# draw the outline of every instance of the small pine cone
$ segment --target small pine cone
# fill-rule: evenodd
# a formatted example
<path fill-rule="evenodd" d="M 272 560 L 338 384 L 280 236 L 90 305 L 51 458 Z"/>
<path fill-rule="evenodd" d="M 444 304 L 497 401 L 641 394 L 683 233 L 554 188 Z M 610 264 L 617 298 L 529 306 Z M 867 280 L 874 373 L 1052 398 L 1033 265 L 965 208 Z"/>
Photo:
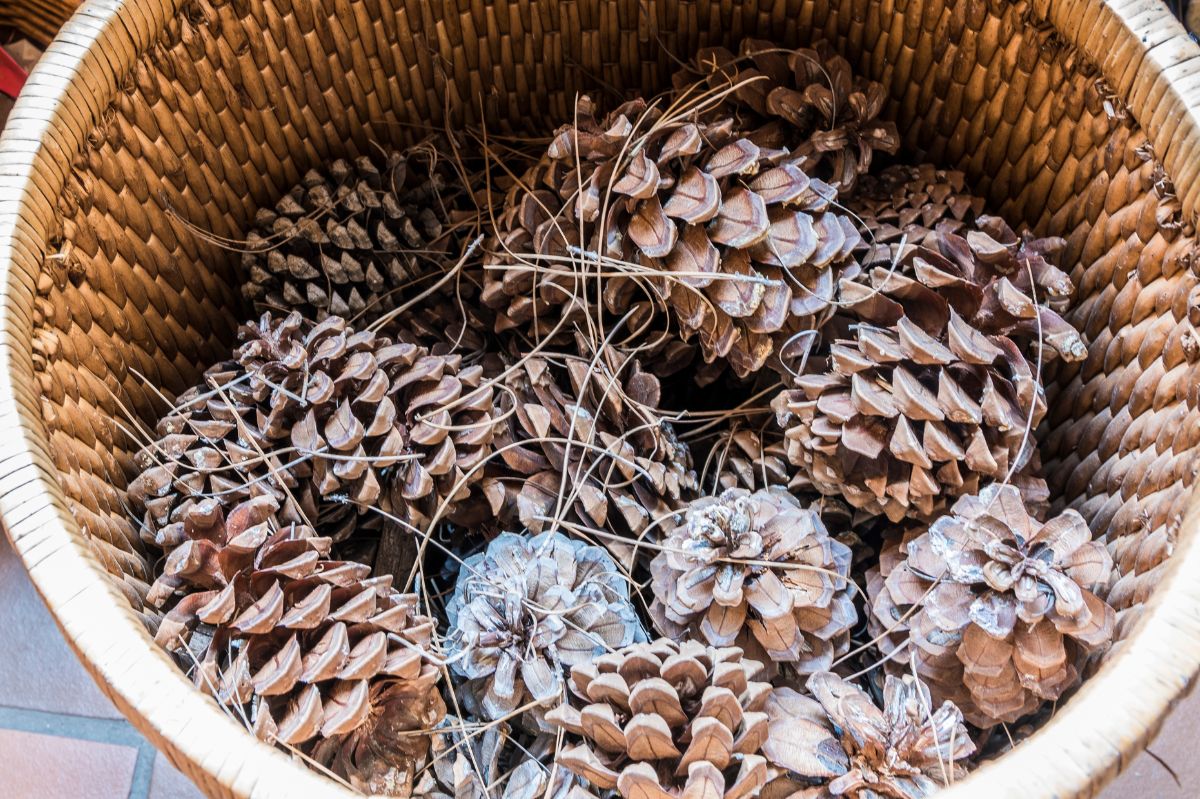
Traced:
<path fill-rule="evenodd" d="M 916 799 L 929 796 L 966 772 L 964 760 L 975 751 L 959 709 L 947 701 L 934 710 L 928 689 L 909 674 L 899 679 L 888 674 L 884 684 L 882 710 L 857 685 L 827 671 L 814 674 L 806 681 L 811 698 L 789 688 L 776 688 L 766 705 L 770 731 L 762 749 L 770 765 L 788 775 L 780 785 L 800 790 L 804 799 L 828 799 L 832 797 Z"/>
<path fill-rule="evenodd" d="M 155 640 L 170 651 L 192 656 L 195 684 L 227 705 L 245 705 L 258 698 L 255 730 L 264 739 L 297 745 L 352 733 L 377 716 L 380 690 L 424 704 L 439 679 L 439 669 L 423 662 L 422 652 L 430 649 L 434 621 L 417 614 L 417 595 L 402 595 L 391 588 L 391 576 L 372 577 L 368 565 L 328 559 L 332 541 L 296 524 L 274 532 L 265 521 L 243 528 L 233 520 L 256 518 L 239 505 L 228 524 L 237 535 L 223 545 L 196 542 L 185 569 L 173 569 L 191 585 L 212 587 L 186 594 L 166 615 Z M 180 560 L 181 546 L 171 558 Z"/>
<path fill-rule="evenodd" d="M 277 313 L 295 310 L 319 322 L 330 316 L 375 318 L 395 306 L 402 290 L 419 278 L 438 273 L 459 256 L 464 246 L 454 222 L 473 208 L 472 196 L 463 188 L 448 159 L 436 157 L 438 142 L 431 140 L 403 152 L 389 152 L 381 164 L 365 157 L 335 160 L 326 170 L 311 169 L 299 184 L 281 198 L 273 209 L 259 209 L 241 261 L 249 280 L 242 286 L 245 297 Z"/>
<path fill-rule="evenodd" d="M 830 538 L 817 511 L 807 509 L 783 489 L 750 492 L 732 488 L 719 496 L 700 499 L 688 506 L 681 524 L 663 540 L 663 549 L 650 564 L 654 600 L 649 611 L 659 631 L 679 641 L 694 633 L 713 646 L 739 645 L 749 651 L 762 650 L 771 661 L 793 663 L 801 674 L 831 668 L 834 658 L 849 650 L 850 629 L 857 621 L 848 574 L 851 558 L 850 548 Z"/>
<path fill-rule="evenodd" d="M 865 224 L 871 246 L 862 261 L 864 267 L 882 266 L 890 267 L 896 257 L 902 239 L 907 245 L 937 248 L 936 232 L 945 232 L 961 234 L 983 213 L 984 199 L 967 193 L 965 177 L 961 172 L 940 169 L 928 164 L 918 166 L 904 165 L 889 166 L 878 175 L 864 175 L 853 197 L 846 204 Z"/>
<path fill-rule="evenodd" d="M 536 728 L 545 728 L 541 712 L 563 700 L 562 669 L 589 661 L 599 653 L 645 640 L 645 633 L 629 598 L 628 582 L 605 551 L 553 532 L 529 537 L 504 532 L 483 551 L 465 560 L 446 610 L 450 630 L 446 643 L 454 672 L 470 681 L 465 691 L 475 713 L 489 719 L 500 719 L 533 700 L 542 707 L 522 717 Z"/>
<path fill-rule="evenodd" d="M 777 486 L 789 487 L 799 476 L 788 461 L 787 450 L 782 434 L 772 424 L 771 429 L 759 429 L 747 427 L 735 427 L 721 433 L 713 447 L 713 455 L 717 460 L 717 484 L 721 490 L 741 488 L 751 491 Z"/>
<path fill-rule="evenodd" d="M 733 118 L 694 114 L 681 124 L 667 123 L 658 107 L 639 100 L 626 103 L 601 120 L 586 97 L 577 106 L 577 123 L 558 130 L 546 156 L 508 196 L 496 247 L 503 268 L 488 270 L 483 302 L 498 311 L 497 327 L 523 329 L 536 341 L 583 314 L 625 319 L 625 330 L 640 331 L 636 343 L 651 350 L 638 356 L 662 375 L 677 369 L 691 356 L 677 339 L 698 340 L 705 361 L 725 361 L 742 378 L 759 370 L 800 331 L 814 328 L 832 312 L 836 279 L 857 269 L 850 255 L 862 242 L 850 216 L 835 209 L 836 189 L 806 174 L 783 148 L 754 140 L 758 132 L 737 127 Z M 593 276 L 598 258 L 633 266 L 624 274 L 605 278 L 599 290 Z"/>
<path fill-rule="evenodd" d="M 835 185 L 843 198 L 852 195 L 858 178 L 869 170 L 874 152 L 896 153 L 900 141 L 895 123 L 878 119 L 887 97 L 883 84 L 855 76 L 849 62 L 822 41 L 810 49 L 782 51 L 773 42 L 743 39 L 739 58 L 720 46 L 699 51 L 695 66 L 676 75 L 676 87 L 692 83 L 696 70 L 707 74 L 707 84 L 716 91 L 737 87 L 724 101 L 730 113 L 744 118 L 748 110 L 758 117 L 743 124 L 766 123 L 775 147 L 786 147 L 797 165 Z"/>
<path fill-rule="evenodd" d="M 486 478 L 483 489 L 502 524 L 518 524 L 534 532 L 553 528 L 556 516 L 568 531 L 572 523 L 616 534 L 601 541 L 629 569 L 635 557 L 634 543 L 695 496 L 698 486 L 688 447 L 677 439 L 671 425 L 656 414 L 660 404 L 659 380 L 611 349 L 593 362 L 568 355 L 564 371 L 539 357 L 528 357 L 504 380 L 508 390 L 497 393 L 499 404 L 493 416 L 506 421 L 497 427 L 494 449 L 508 471 Z"/>
<path fill-rule="evenodd" d="M 757 797 L 768 781 L 768 767 L 761 753 L 767 737 L 768 718 L 764 710 L 771 692 L 770 683 L 753 681 L 762 664 L 744 658 L 741 649 L 706 647 L 695 641 L 680 643 L 663 639 L 637 644 L 574 667 L 571 673 L 572 704 L 565 704 L 547 714 L 547 719 L 566 732 L 570 743 L 558 751 L 556 762 L 603 792 L 616 790 L 621 797 Z"/>
<path fill-rule="evenodd" d="M 1078 332 L 1052 310 L 1030 301 L 1028 271 L 1006 271 L 1013 266 L 1011 250 L 980 231 L 971 231 L 966 239 L 949 233 L 936 234 L 939 250 L 908 246 L 896 272 L 878 266 L 870 272 L 870 285 L 842 283 L 846 310 L 830 323 L 832 341 L 825 356 L 810 358 L 808 370 L 795 379 L 795 389 L 782 392 L 774 402 L 779 425 L 787 430 L 788 456 L 823 494 L 844 496 L 855 508 L 897 521 L 909 515 L 929 519 L 949 498 L 976 492 L 984 479 L 1002 480 L 1027 466 L 1034 452 L 1029 437 L 1045 413 L 1045 398 L 1029 358 L 1054 354 L 1073 361 L 1087 354 Z"/>
<path fill-rule="evenodd" d="M 1104 651 L 1112 641 L 1116 613 L 1096 592 L 1109 584 L 1113 559 L 1101 542 L 1092 541 L 1086 522 L 1072 509 L 1042 524 L 1031 516 L 1016 487 L 991 483 L 976 496 L 965 496 L 923 533 L 910 533 L 903 542 L 888 547 L 881 555 L 879 567 L 868 571 L 869 625 L 896 673 L 908 671 L 913 662 L 938 699 L 954 697 L 970 721 L 980 727 L 1018 720 L 1048 700 L 1055 700 L 1077 681 L 1083 658 Z"/>
<path fill-rule="evenodd" d="M 414 787 L 435 753 L 431 752 L 431 735 L 418 733 L 434 729 L 444 720 L 446 709 L 442 696 L 430 685 L 416 681 L 383 680 L 372 683 L 368 701 L 369 711 L 366 721 L 351 732 L 322 739 L 312 748 L 311 759 L 347 782 L 355 789 L 365 794 L 408 798 L 414 795 Z"/>

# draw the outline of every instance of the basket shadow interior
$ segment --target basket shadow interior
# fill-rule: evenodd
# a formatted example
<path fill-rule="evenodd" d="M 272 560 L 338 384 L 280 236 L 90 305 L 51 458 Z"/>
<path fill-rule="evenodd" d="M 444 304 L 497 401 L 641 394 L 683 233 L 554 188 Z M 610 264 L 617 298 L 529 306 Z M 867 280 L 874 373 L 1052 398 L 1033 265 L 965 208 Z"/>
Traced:
<path fill-rule="evenodd" d="M 1047 476 L 1058 505 L 1075 507 L 1107 541 L 1120 571 L 1109 600 L 1120 611 L 1118 636 L 1127 635 L 1173 546 L 1195 467 L 1197 342 L 1186 313 L 1194 287 L 1192 230 L 1145 134 L 1088 61 L 1024 2 L 810 2 L 532 2 L 202 0 L 183 3 L 120 83 L 114 100 L 90 131 L 59 193 L 32 306 L 34 367 L 51 458 L 86 545 L 149 630 L 157 620 L 142 604 L 155 567 L 127 513 L 122 487 L 134 472 L 135 443 L 124 429 L 130 414 L 151 427 L 169 397 L 184 391 L 234 344 L 237 323 L 250 315 L 238 292 L 238 255 L 194 233 L 241 240 L 256 209 L 272 203 L 313 166 L 412 140 L 418 127 L 485 123 L 494 132 L 548 131 L 570 118 L 576 94 L 662 88 L 682 60 L 704 47 L 754 37 L 792 47 L 826 39 L 862 74 L 884 83 L 890 98 L 885 114 L 900 127 L 903 155 L 963 170 L 994 213 L 1069 242 L 1063 261 L 1078 288 L 1069 318 L 1084 331 L 1091 353 L 1082 364 L 1051 368 L 1045 376 L 1050 410 L 1039 434 Z"/>

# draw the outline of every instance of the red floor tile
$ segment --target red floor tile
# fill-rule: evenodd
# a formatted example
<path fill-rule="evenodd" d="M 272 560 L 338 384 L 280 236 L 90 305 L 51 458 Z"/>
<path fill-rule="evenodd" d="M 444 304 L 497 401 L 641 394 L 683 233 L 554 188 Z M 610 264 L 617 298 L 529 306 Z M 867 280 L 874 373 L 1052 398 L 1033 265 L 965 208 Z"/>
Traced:
<path fill-rule="evenodd" d="M 0 770 L 0 796 L 16 799 L 123 799 L 129 796 L 137 755 L 135 748 L 8 730 L 0 730 L 0 745 L 4 766 Z"/>
<path fill-rule="evenodd" d="M 98 688 L 69 649 L 33 586 L 4 534 L 0 531 L 0 629 L 20 632 L 21 646 L 0 646 L 0 705 L 76 715 L 118 719 L 122 717 Z"/>
<path fill-rule="evenodd" d="M 172 766 L 165 756 L 158 754 L 155 761 L 148 799 L 203 799 L 202 795 L 192 782 Z"/>

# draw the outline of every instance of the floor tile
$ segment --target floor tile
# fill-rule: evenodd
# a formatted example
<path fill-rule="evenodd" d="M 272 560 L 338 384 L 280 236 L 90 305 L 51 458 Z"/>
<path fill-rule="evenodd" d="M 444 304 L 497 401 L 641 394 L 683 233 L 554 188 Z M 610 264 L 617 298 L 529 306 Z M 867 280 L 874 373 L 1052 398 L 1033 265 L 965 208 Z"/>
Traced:
<path fill-rule="evenodd" d="M 1197 741 L 1200 741 L 1200 689 L 1179 705 L 1167 720 L 1157 738 L 1150 744 L 1149 749 L 1162 763 L 1147 753 L 1140 754 L 1119 777 L 1116 781 L 1102 792 L 1099 799 L 1194 799 L 1200 792 L 1200 759 L 1196 755 Z"/>
<path fill-rule="evenodd" d="M 19 631 L 21 646 L 0 646 L 0 705 L 76 715 L 120 719 L 121 715 L 100 691 L 66 644 L 5 536 L 0 533 L 0 630 Z"/>
<path fill-rule="evenodd" d="M 4 766 L 0 770 L 0 796 L 26 799 L 56 799 L 60 797 L 75 799 L 125 799 L 129 796 L 138 752 L 130 747 L 10 730 L 0 730 L 0 745 Z"/>
<path fill-rule="evenodd" d="M 156 756 L 148 799 L 203 799 L 202 795 L 192 782 L 172 766 L 165 756 L 160 753 Z"/>

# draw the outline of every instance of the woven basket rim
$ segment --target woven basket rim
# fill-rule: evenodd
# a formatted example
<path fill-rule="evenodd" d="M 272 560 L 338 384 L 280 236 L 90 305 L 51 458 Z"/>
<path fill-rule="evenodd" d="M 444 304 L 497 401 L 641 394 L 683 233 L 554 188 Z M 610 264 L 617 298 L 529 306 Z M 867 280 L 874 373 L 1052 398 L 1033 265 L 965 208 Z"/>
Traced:
<path fill-rule="evenodd" d="M 151 641 L 123 596 L 105 578 L 68 506 L 48 450 L 32 356 L 32 308 L 47 230 L 75 153 L 128 72 L 186 0 L 88 0 L 66 24 L 31 75 L 0 143 L 0 424 L 0 508 L 11 542 L 71 647 L 125 716 L 203 789 L 237 797 L 357 796 L 254 738 L 198 691 Z M 1179 530 L 1179 543 L 1140 620 L 1116 653 L 1045 726 L 1013 751 L 986 764 L 938 796 L 945 799 L 1093 795 L 1156 733 L 1166 712 L 1189 687 L 1200 669 L 1200 578 L 1200 502 L 1194 491 Z M 1096 64 L 1113 91 L 1142 126 L 1176 186 L 1187 219 L 1197 220 L 1200 198 L 1200 50 L 1162 3 L 1143 0 L 1032 0 L 1033 11 Z"/>

